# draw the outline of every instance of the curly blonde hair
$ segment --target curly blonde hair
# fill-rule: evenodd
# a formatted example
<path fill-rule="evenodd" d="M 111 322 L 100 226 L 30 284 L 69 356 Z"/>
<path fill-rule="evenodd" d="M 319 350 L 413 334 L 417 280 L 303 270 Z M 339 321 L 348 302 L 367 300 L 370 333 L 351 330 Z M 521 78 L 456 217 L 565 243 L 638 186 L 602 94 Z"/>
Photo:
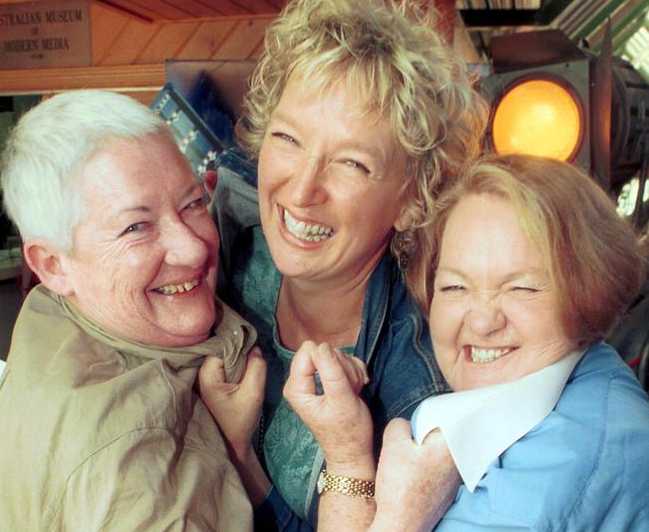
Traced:
<path fill-rule="evenodd" d="M 264 50 L 251 79 L 250 89 L 244 100 L 243 113 L 237 127 L 238 139 L 252 157 L 257 159 L 272 112 L 278 104 L 289 77 L 295 74 L 317 86 L 324 87 L 343 81 L 360 91 L 368 111 L 377 113 L 390 123 L 396 141 L 406 155 L 409 202 L 406 208 L 410 227 L 405 232 L 411 245 L 403 246 L 404 235 L 398 233 L 392 238 L 391 249 L 398 260 L 405 252 L 410 255 L 405 276 L 420 276 L 423 272 L 409 266 L 418 264 L 416 257 L 426 242 L 419 233 L 430 221 L 436 194 L 440 185 L 457 174 L 467 162 L 478 154 L 487 116 L 487 106 L 474 89 L 465 64 L 442 40 L 435 28 L 433 11 L 424 12 L 411 2 L 396 2 L 389 0 L 294 0 L 267 29 Z"/>

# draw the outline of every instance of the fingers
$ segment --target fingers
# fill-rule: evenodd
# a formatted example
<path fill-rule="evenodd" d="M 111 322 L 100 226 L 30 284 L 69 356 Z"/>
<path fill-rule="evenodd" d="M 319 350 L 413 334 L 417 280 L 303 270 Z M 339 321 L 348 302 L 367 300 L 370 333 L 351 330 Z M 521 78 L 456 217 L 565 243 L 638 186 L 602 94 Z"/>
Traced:
<path fill-rule="evenodd" d="M 214 409 L 220 400 L 224 397 L 233 393 L 238 389 L 239 385 L 225 382 L 225 373 L 223 360 L 217 357 L 209 356 L 204 361 L 199 371 L 199 390 L 202 399 L 214 416 Z"/>
<path fill-rule="evenodd" d="M 199 371 L 199 384 L 208 388 L 212 388 L 222 383 L 226 382 L 224 363 L 222 359 L 214 356 L 207 356 L 205 359 Z"/>
<path fill-rule="evenodd" d="M 258 347 L 254 347 L 248 355 L 245 373 L 240 384 L 241 388 L 253 394 L 262 397 L 265 389 L 267 367 L 266 362 L 262 355 L 261 351 Z"/>
<path fill-rule="evenodd" d="M 366 364 L 359 359 L 353 356 L 349 356 L 345 355 L 336 348 L 335 352 L 345 371 L 353 391 L 355 395 L 358 395 L 362 389 L 369 381 L 369 377 L 367 373 Z"/>
<path fill-rule="evenodd" d="M 351 381 L 356 381 L 356 366 L 351 363 L 346 363 L 343 359 L 346 357 L 338 351 L 333 349 L 327 344 L 323 343 L 318 346 L 313 356 L 313 362 L 319 373 L 325 395 L 335 398 L 343 398 L 347 396 L 355 396 L 354 388 Z"/>
<path fill-rule="evenodd" d="M 391 442 L 408 441 L 413 441 L 412 439 L 411 426 L 408 420 L 401 418 L 393 418 L 388 424 L 384 432 L 383 439 L 384 445 Z"/>
<path fill-rule="evenodd" d="M 294 356 L 291 364 L 289 376 L 285 385 L 284 391 L 284 395 L 288 397 L 292 395 L 315 395 L 315 383 L 313 378 L 316 372 L 316 368 L 313 362 L 313 354 L 317 348 L 316 343 L 309 341 L 305 341 L 300 347 Z"/>
<path fill-rule="evenodd" d="M 288 398 L 299 395 L 316 396 L 316 386 L 313 378 L 318 371 L 325 395 L 335 397 L 357 396 L 362 388 L 369 380 L 365 364 L 357 358 L 345 355 L 337 349 L 332 349 L 327 343 L 317 344 L 311 341 L 305 341 L 295 354 L 291 365 L 290 374 L 284 389 L 284 395 Z"/>

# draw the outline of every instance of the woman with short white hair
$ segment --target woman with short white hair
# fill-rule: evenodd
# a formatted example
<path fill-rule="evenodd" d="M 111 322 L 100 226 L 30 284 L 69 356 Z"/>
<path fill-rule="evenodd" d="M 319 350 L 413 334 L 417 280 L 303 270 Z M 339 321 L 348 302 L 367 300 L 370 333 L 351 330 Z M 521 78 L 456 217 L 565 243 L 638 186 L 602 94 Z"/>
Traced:
<path fill-rule="evenodd" d="M 25 260 L 41 281 L 25 299 L 14 329 L 7 366 L 0 382 L 0 409 L 4 436 L 0 439 L 0 475 L 5 489 L 0 500 L 0 530 L 252 530 L 252 514 L 248 498 L 228 457 L 222 437 L 194 387 L 200 365 L 207 355 L 220 358 L 226 380 L 236 380 L 246 367 L 246 356 L 256 337 L 254 329 L 214 296 L 219 236 L 207 208 L 206 192 L 177 146 L 165 123 L 147 108 L 127 96 L 101 91 L 81 91 L 59 94 L 39 104 L 22 117 L 8 139 L 1 166 L 5 207 L 22 236 Z M 255 369 L 257 357 L 251 356 L 247 367 Z"/>

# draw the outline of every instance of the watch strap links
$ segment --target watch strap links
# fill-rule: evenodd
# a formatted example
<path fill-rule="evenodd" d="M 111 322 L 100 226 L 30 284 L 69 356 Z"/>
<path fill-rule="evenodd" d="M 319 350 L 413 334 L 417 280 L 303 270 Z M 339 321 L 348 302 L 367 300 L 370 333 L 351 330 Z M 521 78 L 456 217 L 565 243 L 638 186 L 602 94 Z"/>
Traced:
<path fill-rule="evenodd" d="M 334 492 L 356 497 L 373 498 L 375 491 L 375 482 L 372 480 L 365 480 L 328 473 L 326 470 L 322 470 L 318 483 L 319 493 Z"/>

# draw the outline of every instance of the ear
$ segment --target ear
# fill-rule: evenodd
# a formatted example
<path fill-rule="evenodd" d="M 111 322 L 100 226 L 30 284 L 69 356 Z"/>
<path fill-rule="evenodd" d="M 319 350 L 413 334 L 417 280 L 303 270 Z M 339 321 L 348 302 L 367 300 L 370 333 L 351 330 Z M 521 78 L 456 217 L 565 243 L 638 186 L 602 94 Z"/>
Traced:
<path fill-rule="evenodd" d="M 56 293 L 62 296 L 70 296 L 73 292 L 64 263 L 64 253 L 52 246 L 49 242 L 41 240 L 27 240 L 23 246 L 23 254 L 24 258 L 31 269 L 38 277 L 44 286 Z"/>
<path fill-rule="evenodd" d="M 401 211 L 394 224 L 394 229 L 399 232 L 404 231 L 408 229 L 413 225 L 415 218 L 413 212 L 412 206 L 409 204 L 405 204 L 401 209 Z"/>

